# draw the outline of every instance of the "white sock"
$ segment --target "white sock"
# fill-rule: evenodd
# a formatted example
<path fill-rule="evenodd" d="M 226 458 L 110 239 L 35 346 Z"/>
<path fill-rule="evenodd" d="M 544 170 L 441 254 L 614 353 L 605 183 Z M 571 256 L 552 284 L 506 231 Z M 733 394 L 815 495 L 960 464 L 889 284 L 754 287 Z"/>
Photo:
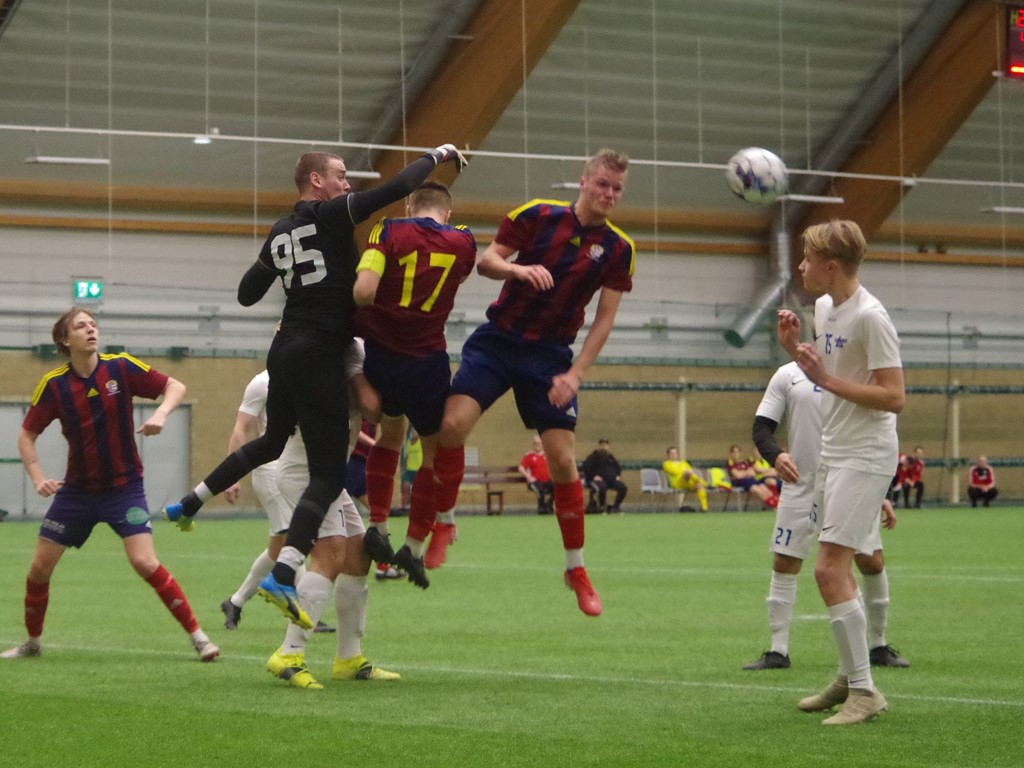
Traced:
<path fill-rule="evenodd" d="M 317 573 L 307 571 L 296 584 L 296 589 L 300 605 L 307 614 L 314 625 L 318 622 L 324 611 L 330 596 L 332 581 Z M 294 654 L 304 654 L 309 640 L 313 633 L 313 629 L 304 629 L 289 621 L 284 642 L 281 647 L 282 653 L 287 655 Z"/>
<path fill-rule="evenodd" d="M 454 509 L 437 513 L 435 522 L 447 524 L 455 524 L 455 516 Z"/>
<path fill-rule="evenodd" d="M 378 530 L 385 538 L 388 534 L 388 520 L 377 522 L 371 522 L 370 525 Z"/>
<path fill-rule="evenodd" d="M 768 595 L 766 601 L 768 620 L 771 633 L 771 650 L 784 655 L 788 655 L 788 644 L 791 624 L 797 591 L 797 574 L 783 573 L 773 571 Z"/>
<path fill-rule="evenodd" d="M 566 570 L 570 570 L 577 567 L 584 567 L 583 551 L 581 547 L 580 549 L 565 549 L 566 566 Z"/>
<path fill-rule="evenodd" d="M 207 486 L 205 482 L 202 482 L 195 487 L 193 491 L 199 500 L 204 503 L 208 501 L 214 497 L 214 495 Z"/>
<path fill-rule="evenodd" d="M 265 576 L 271 572 L 274 562 L 265 549 L 254 561 L 246 578 L 229 600 L 236 606 L 240 608 L 255 595 L 259 584 Z"/>
<path fill-rule="evenodd" d="M 206 634 L 202 629 L 198 629 L 190 633 L 190 636 L 194 644 L 205 642 L 209 642 L 209 638 Z M 38 644 L 38 638 L 37 640 L 37 646 Z"/>
<path fill-rule="evenodd" d="M 277 558 L 277 562 L 285 565 L 298 573 L 299 568 L 303 566 L 306 558 L 304 554 L 294 547 L 290 546 L 283 546 Z"/>
<path fill-rule="evenodd" d="M 835 640 L 839 657 L 839 675 L 847 677 L 851 688 L 873 690 L 873 682 L 868 655 L 868 649 L 866 637 L 866 620 L 864 610 L 858 596 L 853 599 L 828 607 L 831 627 Z"/>
<path fill-rule="evenodd" d="M 407 536 L 404 543 L 409 549 L 412 555 L 416 558 L 422 558 L 426 547 L 426 542 L 417 540 L 408 536 Z"/>
<path fill-rule="evenodd" d="M 368 589 L 365 576 L 359 577 L 341 573 L 335 580 L 335 604 L 337 615 L 337 658 L 348 659 L 361 654 L 361 639 L 364 633 L 368 599 Z"/>
<path fill-rule="evenodd" d="M 869 649 L 887 645 L 885 638 L 889 605 L 889 586 L 886 570 L 878 574 L 874 575 L 862 575 L 862 590 L 867 626 L 867 640 Z"/>

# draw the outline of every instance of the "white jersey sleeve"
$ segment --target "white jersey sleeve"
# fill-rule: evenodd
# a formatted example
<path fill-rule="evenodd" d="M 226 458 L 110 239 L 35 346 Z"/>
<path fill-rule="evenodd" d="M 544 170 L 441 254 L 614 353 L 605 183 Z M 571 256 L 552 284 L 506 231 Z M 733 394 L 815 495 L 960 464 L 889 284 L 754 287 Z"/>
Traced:
<path fill-rule="evenodd" d="M 787 394 L 792 373 L 799 370 L 797 363 L 793 362 L 781 367 L 775 372 L 770 380 L 762 399 L 756 411 L 756 415 L 770 419 L 781 425 L 784 421 L 787 411 Z"/>
<path fill-rule="evenodd" d="M 243 396 L 242 401 L 238 409 L 241 412 L 257 418 L 259 435 L 264 434 L 266 427 L 266 407 L 269 379 L 268 371 L 264 370 L 253 378 L 246 387 Z"/>

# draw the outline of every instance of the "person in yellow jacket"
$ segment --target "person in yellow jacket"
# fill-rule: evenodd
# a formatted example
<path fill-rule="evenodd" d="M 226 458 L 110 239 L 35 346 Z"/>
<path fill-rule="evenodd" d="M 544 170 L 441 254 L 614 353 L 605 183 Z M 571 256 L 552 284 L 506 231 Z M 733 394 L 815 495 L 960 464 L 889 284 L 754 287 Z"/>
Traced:
<path fill-rule="evenodd" d="M 705 482 L 693 469 L 687 461 L 680 459 L 678 450 L 676 446 L 670 446 L 666 452 L 667 458 L 663 462 L 662 468 L 665 473 L 671 488 L 685 492 L 695 492 L 698 498 L 702 512 L 708 512 L 708 501 Z M 681 507 L 679 511 L 691 511 Z"/>

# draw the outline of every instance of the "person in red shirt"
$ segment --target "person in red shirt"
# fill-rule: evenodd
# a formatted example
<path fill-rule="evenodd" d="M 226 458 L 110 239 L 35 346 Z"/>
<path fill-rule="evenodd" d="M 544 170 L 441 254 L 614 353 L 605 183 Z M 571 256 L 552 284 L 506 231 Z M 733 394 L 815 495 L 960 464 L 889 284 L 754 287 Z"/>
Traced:
<path fill-rule="evenodd" d="M 532 447 L 523 457 L 518 467 L 518 471 L 525 479 L 529 488 L 537 495 L 538 514 L 553 514 L 553 497 L 554 489 L 543 448 L 543 443 L 539 435 L 533 438 Z"/>
<path fill-rule="evenodd" d="M 182 383 L 159 372 L 128 354 L 98 354 L 98 324 L 90 311 L 74 307 L 59 317 L 51 335 L 61 354 L 69 361 L 45 375 L 35 390 L 18 438 L 19 455 L 38 495 L 55 497 L 43 520 L 26 582 L 25 617 L 28 639 L 1 654 L 4 659 L 39 656 L 52 575 L 67 548 L 84 546 L 96 524 L 105 523 L 122 539 L 126 555 L 135 572 L 149 584 L 189 636 L 201 662 L 211 662 L 219 656 L 220 650 L 203 631 L 177 581 L 157 559 L 143 483 L 143 471 L 134 435 L 153 436 L 161 433 L 169 414 L 181 403 L 187 389 Z M 39 436 L 53 420 L 59 420 L 68 445 L 68 461 L 64 480 L 46 478 L 35 446 Z M 134 396 L 163 401 L 137 431 L 133 417 Z"/>
<path fill-rule="evenodd" d="M 973 508 L 977 506 L 978 501 L 982 502 L 983 507 L 989 507 L 991 502 L 997 497 L 998 493 L 995 483 L 995 475 L 987 460 L 986 455 L 980 455 L 976 463 L 970 467 L 967 492 Z"/>
<path fill-rule="evenodd" d="M 902 491 L 904 502 L 904 508 L 910 508 L 910 498 L 911 488 L 916 491 L 914 507 L 920 509 L 924 490 L 923 476 L 924 462 L 924 450 L 922 446 L 916 446 L 913 453 L 905 456 L 898 466 L 893 500 L 894 506 L 898 500 L 898 493 Z"/>

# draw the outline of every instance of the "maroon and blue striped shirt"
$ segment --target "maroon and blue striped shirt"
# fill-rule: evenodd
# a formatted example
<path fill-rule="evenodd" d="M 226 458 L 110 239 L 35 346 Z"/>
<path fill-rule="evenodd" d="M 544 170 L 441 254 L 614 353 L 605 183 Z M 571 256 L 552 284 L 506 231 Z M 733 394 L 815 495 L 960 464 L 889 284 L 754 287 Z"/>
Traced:
<path fill-rule="evenodd" d="M 498 298 L 487 310 L 487 316 L 494 326 L 527 340 L 571 344 L 584 322 L 585 308 L 597 290 L 604 287 L 623 292 L 630 292 L 635 264 L 635 244 L 631 238 L 610 222 L 590 227 L 581 225 L 571 204 L 549 200 L 533 200 L 509 213 L 502 222 L 495 238 L 498 243 L 519 251 L 514 263 L 521 265 L 539 264 L 546 267 L 554 279 L 554 288 L 538 292 L 525 281 L 506 280 Z"/>
<path fill-rule="evenodd" d="M 168 377 L 126 353 L 100 355 L 96 369 L 86 378 L 76 375 L 68 363 L 44 375 L 36 389 L 22 426 L 28 432 L 39 434 L 55 419 L 59 419 L 69 448 L 65 484 L 81 490 L 98 491 L 124 486 L 134 479 L 142 477 L 143 470 L 136 446 L 132 396 L 155 399 L 163 393 Z"/>

